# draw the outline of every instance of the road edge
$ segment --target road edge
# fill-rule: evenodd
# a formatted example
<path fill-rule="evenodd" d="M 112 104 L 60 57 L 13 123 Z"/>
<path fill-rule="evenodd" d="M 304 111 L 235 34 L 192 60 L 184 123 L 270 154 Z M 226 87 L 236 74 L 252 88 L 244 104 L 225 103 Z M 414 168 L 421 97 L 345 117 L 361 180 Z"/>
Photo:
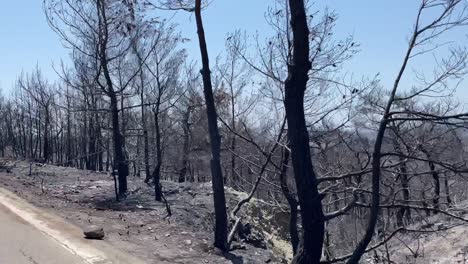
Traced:
<path fill-rule="evenodd" d="M 0 203 L 17 216 L 47 236 L 51 238 L 70 252 L 75 255 L 83 259 L 86 263 L 91 264 L 146 264 L 143 261 L 123 253 L 122 251 L 114 248 L 105 241 L 100 241 L 84 240 L 81 229 L 58 216 L 40 209 L 32 205 L 28 202 L 10 191 L 0 187 Z"/>

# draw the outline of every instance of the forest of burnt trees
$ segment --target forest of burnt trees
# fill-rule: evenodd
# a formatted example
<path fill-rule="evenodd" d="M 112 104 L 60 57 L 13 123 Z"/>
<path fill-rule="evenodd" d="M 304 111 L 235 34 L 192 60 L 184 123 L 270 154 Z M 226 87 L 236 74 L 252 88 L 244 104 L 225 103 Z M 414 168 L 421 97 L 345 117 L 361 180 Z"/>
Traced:
<path fill-rule="evenodd" d="M 211 5 L 200 0 L 44 0 L 43 7 L 49 24 L 69 51 L 71 64 L 54 65 L 59 81 L 49 81 L 37 66 L 33 71 L 21 73 L 11 94 L 0 96 L 0 155 L 86 170 L 111 172 L 116 178 L 116 199 L 125 199 L 128 191 L 127 177 L 137 177 L 153 187 L 156 201 L 164 202 L 164 182 L 212 183 L 215 215 L 214 246 L 228 252 L 236 230 L 243 220 L 238 214 L 244 204 L 254 197 L 280 205 L 289 212 L 290 242 L 295 256 L 292 263 L 358 263 L 366 252 L 383 246 L 399 232 L 418 232 L 407 227 L 427 216 L 440 214 L 462 222 L 468 221 L 456 213 L 458 206 L 467 200 L 467 175 L 468 113 L 462 99 L 452 96 L 463 87 L 467 71 L 468 52 L 462 43 L 446 43 L 443 36 L 468 24 L 468 3 L 463 0 L 421 0 L 409 32 L 402 32 L 402 38 L 408 36 L 407 48 L 403 53 L 391 87 L 384 86 L 378 76 L 362 78 L 358 81 L 346 78 L 342 65 L 359 53 L 361 45 L 351 36 L 338 40 L 333 33 L 339 17 L 334 12 L 316 9 L 305 0 L 272 0 L 265 16 L 274 33 L 266 39 L 247 36 L 241 31 L 232 32 L 226 38 L 225 51 L 213 61 L 205 35 L 210 34 L 209 25 L 203 25 L 203 10 Z M 169 16 L 174 12 L 187 12 L 199 39 L 188 40 L 169 19 L 162 19 L 158 12 Z M 234 209 L 226 207 L 225 186 L 248 194 Z M 199 43 L 199 62 L 192 62 L 182 44 L 188 41 Z M 418 71 L 419 58 L 428 56 L 433 62 L 428 72 Z M 343 222 L 354 228 L 343 228 Z"/>

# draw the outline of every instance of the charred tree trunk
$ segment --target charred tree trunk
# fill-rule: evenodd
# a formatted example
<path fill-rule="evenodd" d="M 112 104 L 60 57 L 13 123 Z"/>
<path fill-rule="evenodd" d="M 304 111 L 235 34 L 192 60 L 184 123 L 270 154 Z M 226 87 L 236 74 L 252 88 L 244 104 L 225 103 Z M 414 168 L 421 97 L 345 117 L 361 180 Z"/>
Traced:
<path fill-rule="evenodd" d="M 96 148 L 95 129 L 94 119 L 90 118 L 89 126 L 88 147 L 89 156 L 88 161 L 88 170 L 96 171 L 97 170 L 96 153 L 97 149 Z"/>
<path fill-rule="evenodd" d="M 88 144 L 89 158 L 89 162 L 88 160 L 89 166 L 89 170 L 97 171 L 98 169 L 98 151 L 99 147 L 97 143 L 97 122 L 98 122 L 96 105 L 95 100 L 96 102 L 95 95 L 94 97 L 92 90 L 90 93 L 90 102 L 89 106 L 91 110 L 89 120 Z"/>
<path fill-rule="evenodd" d="M 218 117 L 214 100 L 209 62 L 209 58 L 202 19 L 201 12 L 201 0 L 195 0 L 195 15 L 200 49 L 203 67 L 201 71 L 203 82 L 206 107 L 212 156 L 211 161 L 212 184 L 215 212 L 215 237 L 214 246 L 222 250 L 227 250 L 228 226 L 225 194 L 220 155 L 221 149 L 221 137 L 219 131 L 217 120 Z"/>
<path fill-rule="evenodd" d="M 114 93 L 110 93 L 109 96 L 111 100 L 112 127 L 112 132 L 114 144 L 114 165 L 117 169 L 118 173 L 118 187 L 119 195 L 122 196 L 126 194 L 127 190 L 127 177 L 129 173 L 128 165 L 123 151 L 122 138 L 119 127 L 119 119 L 118 102 L 117 97 Z"/>
<path fill-rule="evenodd" d="M 66 145 L 66 162 L 65 166 L 69 167 L 73 165 L 72 162 L 72 131 L 71 116 L 71 112 L 70 110 L 71 106 L 70 101 L 70 97 L 68 93 L 68 88 L 67 91 L 67 120 Z"/>
<path fill-rule="evenodd" d="M 402 191 L 403 200 L 402 204 L 408 205 L 410 198 L 409 185 L 408 172 L 407 163 L 403 156 L 404 154 L 398 141 L 395 134 L 394 143 L 393 141 L 395 151 L 399 154 L 402 154 L 399 157 L 399 173 L 396 181 L 400 180 Z M 404 217 L 407 221 L 409 223 L 411 219 L 411 212 L 409 207 L 402 207 L 398 209 L 396 214 L 397 226 L 401 227 L 404 226 Z M 398 132 L 396 126 L 393 126 L 396 134 Z"/>
<path fill-rule="evenodd" d="M 429 204 L 427 202 L 426 192 L 424 188 L 423 188 L 421 193 L 422 199 L 422 204 L 423 208 L 426 208 L 425 211 L 426 216 L 429 217 L 431 214 L 431 210 L 429 208 Z"/>
<path fill-rule="evenodd" d="M 231 151 L 232 151 L 230 160 L 231 166 L 231 170 L 230 175 L 231 173 L 231 180 L 230 178 L 231 183 L 230 183 L 234 188 L 238 182 L 236 175 L 236 158 L 235 153 L 237 144 L 235 135 L 233 135 L 231 139 L 230 145 Z M 234 119 L 231 125 L 234 130 L 235 132 L 235 122 Z"/>
<path fill-rule="evenodd" d="M 396 95 L 398 89 L 403 75 L 408 65 L 414 47 L 417 41 L 418 32 L 415 32 L 411 39 L 402 64 L 395 80 L 383 113 L 379 126 L 375 140 L 371 163 L 372 169 L 372 199 L 367 227 L 363 237 L 353 252 L 350 258 L 348 259 L 347 264 L 357 264 L 360 260 L 369 244 L 371 241 L 375 231 L 380 211 L 380 185 L 381 171 L 382 147 L 386 130 L 389 123 L 390 113 L 392 107 L 395 101 Z"/>
<path fill-rule="evenodd" d="M 450 188 L 448 179 L 448 175 L 445 175 L 444 179 L 445 191 L 446 199 L 448 206 L 452 206 L 452 200 L 450 196 Z"/>
<path fill-rule="evenodd" d="M 95 143 L 95 148 L 96 152 L 94 156 L 95 161 L 96 165 L 95 164 L 96 170 L 101 171 L 103 170 L 102 159 L 102 152 L 103 154 L 102 143 L 101 128 L 99 115 L 97 109 L 97 98 L 93 96 L 93 101 L 94 117 L 95 127 L 94 131 Z"/>
<path fill-rule="evenodd" d="M 289 230 L 293 252 L 296 256 L 300 241 L 297 223 L 298 217 L 298 202 L 294 195 L 290 190 L 287 183 L 287 174 L 289 166 L 290 154 L 289 149 L 285 148 L 283 153 L 283 157 L 281 166 L 280 179 L 280 185 L 283 193 L 285 197 L 288 202 L 290 209 Z"/>
<path fill-rule="evenodd" d="M 151 175 L 150 172 L 150 168 L 149 147 L 149 142 L 147 125 L 146 118 L 146 114 L 144 102 L 144 86 L 143 88 L 144 83 L 142 73 L 140 73 L 140 82 L 141 88 L 140 86 L 141 92 L 140 90 L 141 111 L 142 127 L 143 133 L 143 137 L 144 159 L 145 181 L 147 184 L 150 180 Z"/>
<path fill-rule="evenodd" d="M 440 199 L 440 178 L 439 174 L 436 169 L 435 163 L 431 160 L 431 156 L 429 152 L 430 151 L 428 151 L 422 147 L 420 147 L 421 151 L 426 155 L 428 164 L 432 178 L 433 178 L 434 188 L 434 195 L 432 199 L 433 204 L 433 208 L 437 210 L 439 209 Z M 438 213 L 434 210 L 434 214 Z"/>
<path fill-rule="evenodd" d="M 317 177 L 312 164 L 309 143 L 309 136 L 306 124 L 304 110 L 304 95 L 308 81 L 308 74 L 311 68 L 311 63 L 309 59 L 309 32 L 304 1 L 302 0 L 289 0 L 289 4 L 291 15 L 291 25 L 293 36 L 293 60 L 289 67 L 289 75 L 285 83 L 285 107 L 288 126 L 288 135 L 291 148 L 292 166 L 293 166 L 303 227 L 303 239 L 299 249 L 292 262 L 298 264 L 319 263 L 322 255 L 322 249 L 324 240 L 325 226 L 324 216 L 321 199 L 318 189 Z"/>
<path fill-rule="evenodd" d="M 403 203 L 408 206 L 410 193 L 409 192 L 409 182 L 407 172 L 406 163 L 403 163 L 400 168 L 401 174 L 399 175 L 401 183 L 403 198 Z M 397 218 L 397 225 L 400 226 L 400 227 L 404 225 L 404 219 L 405 217 L 408 223 L 411 221 L 411 212 L 409 207 L 401 207 L 398 211 L 396 216 Z"/>
<path fill-rule="evenodd" d="M 115 90 L 108 66 L 109 61 L 107 55 L 107 49 L 109 33 L 108 31 L 107 24 L 106 3 L 102 0 L 98 0 L 96 3 L 98 15 L 99 33 L 98 54 L 102 70 L 106 83 L 106 87 L 101 87 L 110 99 L 110 108 L 112 123 L 112 132 L 114 151 L 114 171 L 117 167 L 118 175 L 118 184 L 119 182 L 118 190 L 120 196 L 125 196 L 127 189 L 127 177 L 129 174 L 129 169 L 123 148 L 124 140 L 120 131 L 118 101 L 117 94 Z"/>
<path fill-rule="evenodd" d="M 188 168 L 189 157 L 190 151 L 190 117 L 192 109 L 192 107 L 188 106 L 185 113 L 184 114 L 182 125 L 183 131 L 183 146 L 182 161 L 181 168 L 179 172 L 179 176 L 178 180 L 180 184 L 181 183 L 186 181 L 186 176 Z"/>
<path fill-rule="evenodd" d="M 236 126 L 235 105 L 235 97 L 233 89 L 232 84 L 230 85 L 231 89 L 231 117 L 232 115 L 231 124 L 231 128 L 233 131 L 231 138 L 230 147 L 232 152 L 231 153 L 230 161 L 231 163 L 231 187 L 235 187 L 237 183 L 236 174 L 236 155 L 235 157 L 237 142 L 236 143 L 236 138 L 237 136 L 235 134 L 236 130 Z"/>
<path fill-rule="evenodd" d="M 152 175 L 154 183 L 155 195 L 155 200 L 161 202 L 162 200 L 162 193 L 160 181 L 161 172 L 162 160 L 162 155 L 161 136 L 159 112 L 159 102 L 158 102 L 154 111 L 155 132 L 156 136 L 156 165 Z"/>
<path fill-rule="evenodd" d="M 430 169 L 434 184 L 434 192 L 433 203 L 433 207 L 438 210 L 439 209 L 440 201 L 440 179 L 439 174 L 436 170 L 434 162 L 430 161 L 428 162 Z M 437 212 L 438 211 L 434 211 L 435 215 Z"/>
<path fill-rule="evenodd" d="M 126 150 L 126 122 L 125 117 L 124 102 L 125 98 L 123 92 L 120 97 L 121 98 L 120 103 L 121 124 L 122 143 L 122 146 L 123 150 Z M 126 153 L 125 154 L 126 156 Z"/>
<path fill-rule="evenodd" d="M 143 155 L 144 155 L 143 159 L 145 175 L 145 179 L 144 182 L 148 184 L 151 179 L 150 166 L 149 143 L 148 130 L 146 117 L 145 94 L 145 77 L 143 69 L 144 63 L 143 59 L 139 53 L 138 44 L 138 40 L 133 43 L 133 49 L 136 55 L 137 55 L 139 71 L 139 93 L 141 108 L 141 118 L 143 137 Z"/>
<path fill-rule="evenodd" d="M 32 115 L 31 104 L 28 100 L 28 104 L 29 122 L 28 121 L 30 129 L 29 134 L 29 144 L 30 144 L 29 148 L 29 152 L 28 156 L 29 158 L 33 158 L 34 148 L 34 140 L 33 125 L 33 120 Z"/>
<path fill-rule="evenodd" d="M 50 157 L 50 135 L 49 137 L 50 131 L 50 115 L 49 106 L 46 106 L 45 109 L 45 121 L 44 126 L 43 153 L 43 162 L 46 163 L 49 161 Z"/>

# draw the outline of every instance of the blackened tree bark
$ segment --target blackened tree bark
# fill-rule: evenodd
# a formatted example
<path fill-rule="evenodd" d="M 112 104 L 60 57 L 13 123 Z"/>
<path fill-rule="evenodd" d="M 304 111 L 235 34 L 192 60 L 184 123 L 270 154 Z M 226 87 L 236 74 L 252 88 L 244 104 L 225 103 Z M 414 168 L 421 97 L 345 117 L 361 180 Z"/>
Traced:
<path fill-rule="evenodd" d="M 298 228 L 297 224 L 298 216 L 298 202 L 294 195 L 290 190 L 287 183 L 287 174 L 289 166 L 290 158 L 290 152 L 288 148 L 284 148 L 283 153 L 281 168 L 280 175 L 280 185 L 283 193 L 285 197 L 288 202 L 290 209 L 289 230 L 293 252 L 293 254 L 297 254 L 298 247 L 300 242 Z"/>
<path fill-rule="evenodd" d="M 66 155 L 66 161 L 65 166 L 69 167 L 73 165 L 72 160 L 72 149 L 73 145 L 72 138 L 72 124 L 71 119 L 72 121 L 71 114 L 71 110 L 70 112 L 71 106 L 71 98 L 68 87 L 67 86 L 66 95 L 67 108 L 66 117 L 67 124 L 66 127 Z"/>
<path fill-rule="evenodd" d="M 154 119 L 155 129 L 156 151 L 156 164 L 152 176 L 154 185 L 155 193 L 155 197 L 156 201 L 163 201 L 163 197 L 161 185 L 160 181 L 161 177 L 161 171 L 163 160 L 162 132 L 161 125 L 161 116 L 162 112 L 161 110 L 163 99 L 163 97 L 167 87 L 167 83 L 163 84 L 161 80 L 160 66 L 161 60 L 160 62 L 158 58 L 158 54 L 155 54 L 156 60 L 156 72 L 154 76 L 157 86 L 157 90 L 156 101 L 153 108 Z"/>
<path fill-rule="evenodd" d="M 429 204 L 427 203 L 426 192 L 425 188 L 422 188 L 421 193 L 421 203 L 424 209 L 425 208 L 426 208 L 425 211 L 426 216 L 429 217 L 431 214 L 431 210 L 429 208 Z"/>
<path fill-rule="evenodd" d="M 51 27 L 66 44 L 67 48 L 72 48 L 74 56 L 86 58 L 85 68 L 93 70 L 85 75 L 86 79 L 92 75 L 92 81 L 87 84 L 93 86 L 97 84 L 110 101 L 110 105 L 108 111 L 110 115 L 110 122 L 109 126 L 112 130 L 113 155 L 108 155 L 107 159 L 114 159 L 113 166 L 114 170 L 118 172 L 119 190 L 119 195 L 125 195 L 127 189 L 128 163 L 123 147 L 124 139 L 121 132 L 118 101 L 118 97 L 122 95 L 127 87 L 132 83 L 132 79 L 136 77 L 137 73 L 129 75 L 128 80 L 124 81 L 119 76 L 119 83 L 115 82 L 115 73 L 120 71 L 121 65 L 116 66 L 118 60 L 128 55 L 129 49 L 128 35 L 122 33 L 122 22 L 127 16 L 127 10 L 111 1 L 102 0 L 86 1 L 66 1 L 44 0 L 44 9 L 48 22 Z M 75 154 L 82 153 L 88 158 L 86 150 L 89 146 L 86 141 L 88 136 L 85 128 L 82 146 L 75 146 Z M 85 158 L 80 158 L 76 160 L 80 167 L 84 167 Z M 74 62 L 80 63 L 78 58 L 73 57 Z M 86 118 L 91 117 L 85 113 Z"/>
<path fill-rule="evenodd" d="M 120 111 L 119 111 L 121 115 L 121 129 L 120 129 L 122 136 L 122 147 L 124 151 L 126 148 L 126 123 L 125 116 L 126 118 L 124 104 L 125 97 L 123 93 L 123 91 L 120 95 Z M 128 153 L 124 152 L 125 155 L 128 155 Z"/>
<path fill-rule="evenodd" d="M 89 120 L 88 137 L 88 154 L 86 155 L 89 155 L 88 160 L 88 170 L 96 171 L 97 169 L 97 156 L 96 151 L 97 153 L 96 138 L 96 133 L 95 135 L 96 129 L 96 121 L 93 114 L 91 112 Z M 91 102 L 93 99 L 91 94 L 91 96 Z"/>
<path fill-rule="evenodd" d="M 450 188 L 448 179 L 448 175 L 446 174 L 444 178 L 445 191 L 446 199 L 448 206 L 452 206 L 452 200 L 450 196 Z"/>
<path fill-rule="evenodd" d="M 208 124 L 211 148 L 211 163 L 212 183 L 215 212 L 215 237 L 214 246 L 222 250 L 227 250 L 227 242 L 228 234 L 227 217 L 226 202 L 225 198 L 223 177 L 222 173 L 220 156 L 221 148 L 221 137 L 219 131 L 217 120 L 218 117 L 214 100 L 210 68 L 209 63 L 209 59 L 206 41 L 201 12 L 201 0 L 195 0 L 195 15 L 200 49 L 203 67 L 201 71 L 203 81 L 205 101 L 208 120 Z"/>
<path fill-rule="evenodd" d="M 436 214 L 438 209 L 439 209 L 440 197 L 440 178 L 439 174 L 436 169 L 434 162 L 431 160 L 431 156 L 428 150 L 427 151 L 424 147 L 420 146 L 421 151 L 425 154 L 432 178 L 433 178 L 434 188 L 434 194 L 432 199 L 433 203 L 433 208 L 437 209 L 437 210 L 433 212 Z"/>
<path fill-rule="evenodd" d="M 371 241 L 375 231 L 380 211 L 380 188 L 382 149 L 384 138 L 389 122 L 390 115 L 389 114 L 395 101 L 396 94 L 403 75 L 408 65 L 413 50 L 417 40 L 417 31 L 415 31 L 411 39 L 402 64 L 396 77 L 381 119 L 379 125 L 372 154 L 372 164 L 371 162 L 372 170 L 372 188 L 371 195 L 372 199 L 369 217 L 365 234 L 356 247 L 351 256 L 348 260 L 346 264 L 358 264 L 361 258 L 364 254 L 367 247 Z"/>
<path fill-rule="evenodd" d="M 388 113 L 390 110 L 393 103 L 396 91 L 396 88 L 395 88 L 387 104 L 384 116 L 381 120 L 374 145 L 374 149 L 372 155 L 372 196 L 371 209 L 367 226 L 364 236 L 358 244 L 351 256 L 348 260 L 346 264 L 358 264 L 365 251 L 367 247 L 371 241 L 376 227 L 380 210 L 380 186 L 381 164 L 381 157 L 382 159 L 381 151 L 383 143 L 385 133 L 388 123 Z M 396 83 L 395 87 L 398 87 Z M 398 79 L 397 83 L 400 81 Z"/>
<path fill-rule="evenodd" d="M 146 114 L 145 106 L 144 93 L 144 81 L 143 72 L 144 71 L 140 70 L 140 92 L 141 112 L 142 128 L 143 132 L 143 136 L 144 156 L 144 162 L 145 178 L 145 182 L 148 183 L 150 179 L 149 147 L 148 128 L 147 129 Z M 140 66 L 138 67 L 142 67 L 143 62 L 142 61 L 139 55 L 139 62 Z"/>
<path fill-rule="evenodd" d="M 38 67 L 31 76 L 27 75 L 25 77 L 21 76 L 18 81 L 19 87 L 25 91 L 30 98 L 34 101 L 38 108 L 37 131 L 37 140 L 36 144 L 38 144 L 39 154 L 42 162 L 46 163 L 50 160 L 52 152 L 51 149 L 51 109 L 54 95 L 47 82 L 42 76 L 40 69 Z M 21 143 L 22 156 L 27 157 L 28 149 L 31 153 L 31 147 L 28 148 L 27 131 L 29 130 L 26 128 L 27 124 L 25 113 L 24 110 L 21 115 L 21 124 L 19 124 L 19 131 L 21 135 L 19 142 Z M 30 119 L 32 115 L 31 103 L 28 103 L 29 117 Z M 30 144 L 33 145 L 30 132 Z"/>
<path fill-rule="evenodd" d="M 186 177 L 188 165 L 190 150 L 190 118 L 193 106 L 189 105 L 183 114 L 182 126 L 183 130 L 183 146 L 182 161 L 181 168 L 179 172 L 179 177 L 178 179 L 179 183 L 185 182 L 186 181 Z"/>
<path fill-rule="evenodd" d="M 124 195 L 127 191 L 127 177 L 129 173 L 129 169 L 123 152 L 122 135 L 120 132 L 119 123 L 119 119 L 118 102 L 117 97 L 115 93 L 109 93 L 108 95 L 111 100 L 110 108 L 111 106 L 112 124 L 112 129 L 114 157 L 114 161 L 113 165 L 117 168 L 118 178 L 118 190 L 120 196 Z"/>
<path fill-rule="evenodd" d="M 438 210 L 439 209 L 440 197 L 440 179 L 439 174 L 436 170 L 434 162 L 430 161 L 428 162 L 431 172 L 434 183 L 434 192 L 433 203 L 433 207 Z M 434 212 L 437 213 L 437 211 Z"/>
<path fill-rule="evenodd" d="M 161 137 L 160 120 L 159 116 L 160 112 L 159 108 L 160 104 L 160 98 L 158 95 L 158 101 L 156 104 L 156 108 L 152 111 L 154 111 L 155 133 L 156 139 L 156 165 L 152 175 L 153 179 L 154 186 L 155 192 L 155 200 L 161 202 L 162 200 L 162 191 L 160 181 L 162 158 L 163 153 L 161 143 L 162 145 Z"/>
<path fill-rule="evenodd" d="M 399 142 L 397 136 L 400 132 L 398 125 L 397 126 L 394 122 L 391 127 L 395 135 L 393 139 L 393 145 L 396 153 L 400 154 L 399 159 L 399 171 L 398 176 L 396 180 L 397 181 L 399 180 L 401 185 L 403 198 L 403 204 L 408 205 L 410 197 L 408 172 L 407 161 L 405 160 L 403 151 Z M 398 209 L 396 214 L 397 226 L 404 226 L 404 218 L 406 218 L 408 223 L 410 222 L 411 218 L 411 212 L 409 207 L 402 207 Z"/>
<path fill-rule="evenodd" d="M 233 135 L 232 136 L 230 144 L 231 151 L 232 151 L 230 160 L 231 166 L 231 177 L 230 182 L 231 180 L 231 186 L 236 186 L 234 185 L 238 183 L 238 181 L 236 178 L 236 158 L 235 153 L 237 145 L 236 137 L 237 136 Z M 231 113 L 232 115 L 231 126 L 234 131 L 236 131 L 235 109 L 234 100 L 234 95 L 231 95 L 232 99 Z"/>
<path fill-rule="evenodd" d="M 49 137 L 50 131 L 50 105 L 48 104 L 47 103 L 44 107 L 45 122 L 44 129 L 44 134 L 43 153 L 43 159 L 44 163 L 47 163 L 50 159 L 50 135 Z"/>
<path fill-rule="evenodd" d="M 140 53 L 139 46 L 140 40 L 139 38 L 135 38 L 132 44 L 132 48 L 135 54 L 138 62 L 139 78 L 139 85 L 138 90 L 140 99 L 141 109 L 140 107 L 141 115 L 141 121 L 143 136 L 143 152 L 144 156 L 143 159 L 145 175 L 144 183 L 149 183 L 151 178 L 150 169 L 149 145 L 148 130 L 146 116 L 145 91 L 145 74 L 143 68 L 145 62 L 144 61 Z M 129 1 L 125 3 L 128 6 L 131 16 L 132 23 L 135 23 L 135 12 L 134 3 Z M 133 31 L 133 26 L 129 28 Z M 138 176 L 140 173 L 138 170 Z"/>
<path fill-rule="evenodd" d="M 45 118 L 44 127 L 44 136 L 43 153 L 44 157 L 43 155 L 44 163 L 45 163 L 49 162 L 50 156 L 50 141 L 49 143 L 50 138 L 49 133 L 50 135 L 50 114 L 49 105 L 46 105 L 44 108 L 44 116 L 45 114 L 44 120 Z"/>
<path fill-rule="evenodd" d="M 372 238 L 374 233 L 380 210 L 380 188 L 382 148 L 386 129 L 390 122 L 394 121 L 405 120 L 392 116 L 391 108 L 396 101 L 414 100 L 415 97 L 431 90 L 434 85 L 439 84 L 441 80 L 457 75 L 458 71 L 457 67 L 448 66 L 443 74 L 436 74 L 436 82 L 429 85 L 410 96 L 399 98 L 396 95 L 401 81 L 410 61 L 415 57 L 424 53 L 425 45 L 432 42 L 435 39 L 448 30 L 461 25 L 464 25 L 468 18 L 464 15 L 456 17 L 455 13 L 460 5 L 464 9 L 465 1 L 443 1 L 443 3 L 435 4 L 431 1 L 421 1 L 414 26 L 402 64 L 396 77 L 381 119 L 375 141 L 372 157 L 372 200 L 369 218 L 365 234 L 347 262 L 349 264 L 358 264 Z M 425 25 L 422 21 L 425 13 L 436 9 L 441 12 L 437 15 Z M 424 202 L 424 188 L 422 192 Z M 419 51 L 414 49 L 420 48 Z M 424 117 L 420 120 L 424 121 Z M 450 65 L 450 63 L 445 64 Z"/>
<path fill-rule="evenodd" d="M 307 85 L 309 79 L 308 75 L 311 68 L 311 63 L 309 59 L 309 31 L 306 14 L 305 5 L 303 0 L 289 0 L 291 16 L 291 25 L 293 36 L 293 60 L 289 68 L 289 74 L 285 84 L 285 107 L 288 126 L 288 135 L 291 148 L 292 165 L 294 170 L 299 204 L 301 209 L 301 215 L 303 227 L 303 240 L 293 262 L 298 264 L 319 263 L 321 258 L 324 238 L 324 217 L 321 199 L 318 189 L 317 177 L 313 168 L 309 144 L 309 137 L 305 119 L 304 108 L 304 95 Z"/>
<path fill-rule="evenodd" d="M 117 93 L 115 90 L 108 66 L 109 60 L 107 56 L 108 42 L 109 34 L 107 26 L 108 22 L 106 12 L 106 6 L 103 0 L 96 1 L 98 14 L 99 28 L 98 55 L 100 62 L 100 66 L 106 82 L 106 86 L 102 89 L 110 99 L 110 108 L 112 124 L 112 129 L 114 153 L 114 165 L 118 172 L 118 190 L 120 196 L 124 196 L 127 191 L 127 177 L 129 174 L 129 169 L 123 149 L 123 137 L 120 131 L 118 102 Z"/>
<path fill-rule="evenodd" d="M 410 197 L 409 186 L 408 171 L 406 162 L 401 157 L 399 161 L 401 163 L 399 171 L 400 171 L 399 177 L 400 179 L 402 189 L 403 199 L 403 203 L 407 205 L 409 202 Z M 397 215 L 397 225 L 401 227 L 401 226 L 405 225 L 403 220 L 405 217 L 408 223 L 411 221 L 411 212 L 409 207 L 402 207 L 398 210 Z"/>
<path fill-rule="evenodd" d="M 96 96 L 92 94 L 92 107 L 94 111 L 93 115 L 93 126 L 94 128 L 92 132 L 93 136 L 94 143 L 94 147 L 93 147 L 95 151 L 93 155 L 92 156 L 92 160 L 93 158 L 95 164 L 94 167 L 95 170 L 102 171 L 102 152 L 101 135 L 101 131 L 99 119 L 99 115 L 97 109 L 97 100 Z"/>

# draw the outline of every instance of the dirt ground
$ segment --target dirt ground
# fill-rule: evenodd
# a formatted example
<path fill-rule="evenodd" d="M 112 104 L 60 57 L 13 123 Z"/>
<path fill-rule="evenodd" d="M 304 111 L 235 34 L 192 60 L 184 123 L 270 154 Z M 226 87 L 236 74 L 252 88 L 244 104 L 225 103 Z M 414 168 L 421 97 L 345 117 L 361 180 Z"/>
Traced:
<path fill-rule="evenodd" d="M 212 248 L 212 233 L 214 216 L 212 210 L 212 193 L 210 184 L 200 184 L 163 182 L 163 190 L 172 210 L 172 217 L 167 217 L 165 205 L 154 201 L 152 188 L 145 184 L 138 178 L 129 178 L 129 196 L 123 201 L 116 203 L 113 178 L 107 174 L 20 161 L 8 161 L 8 171 L 0 171 L 0 186 L 14 192 L 34 205 L 58 214 L 72 223 L 82 228 L 89 225 L 103 226 L 106 232 L 105 239 L 114 246 L 151 263 L 233 263 L 237 264 L 260 263 L 285 263 L 284 257 L 265 239 L 260 239 L 255 243 L 243 241 L 235 241 L 236 250 L 224 255 Z M 227 191 L 227 199 L 231 207 L 239 198 L 239 193 Z"/>

